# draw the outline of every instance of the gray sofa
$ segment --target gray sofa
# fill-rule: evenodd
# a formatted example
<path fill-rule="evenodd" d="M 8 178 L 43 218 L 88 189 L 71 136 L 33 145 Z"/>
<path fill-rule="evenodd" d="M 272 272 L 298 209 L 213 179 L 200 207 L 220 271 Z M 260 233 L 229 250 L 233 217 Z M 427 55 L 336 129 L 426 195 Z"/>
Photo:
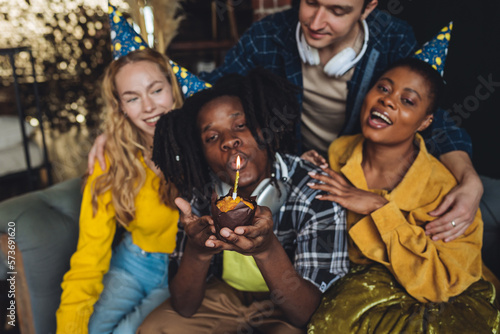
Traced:
<path fill-rule="evenodd" d="M 69 260 L 76 248 L 78 236 L 78 223 L 81 199 L 81 178 L 75 178 L 55 185 L 42 191 L 37 191 L 9 199 L 0 204 L 0 234 L 9 232 L 8 228 L 15 223 L 16 263 L 16 305 L 20 330 L 22 334 L 31 333 L 45 334 L 54 333 L 56 328 L 55 313 L 60 301 L 62 277 L 69 268 Z M 7 272 L 7 268 L 0 265 L 0 277 Z M 6 239 L 0 239 L 4 244 Z"/>
<path fill-rule="evenodd" d="M 56 328 L 55 313 L 60 301 L 61 290 L 60 285 L 64 274 L 69 268 L 69 261 L 72 254 L 75 250 L 78 236 L 78 221 L 81 198 L 80 192 L 81 180 L 76 178 L 55 185 L 49 188 L 6 200 L 0 204 L 0 234 L 8 232 L 9 222 L 15 222 L 16 260 L 16 269 L 18 273 L 16 279 L 17 288 L 16 295 L 18 311 L 21 315 L 20 324 L 22 334 L 31 333 L 45 334 L 54 333 Z M 497 258 L 500 253 L 500 222 L 494 218 L 500 204 L 500 192 L 499 181 L 484 179 L 485 191 L 491 200 L 481 204 L 485 226 L 483 254 L 484 261 L 496 275 L 500 278 L 500 262 Z M 8 271 L 5 266 L 0 266 L 0 277 Z M 2 240 L 5 247 L 6 239 L 5 234 Z"/>

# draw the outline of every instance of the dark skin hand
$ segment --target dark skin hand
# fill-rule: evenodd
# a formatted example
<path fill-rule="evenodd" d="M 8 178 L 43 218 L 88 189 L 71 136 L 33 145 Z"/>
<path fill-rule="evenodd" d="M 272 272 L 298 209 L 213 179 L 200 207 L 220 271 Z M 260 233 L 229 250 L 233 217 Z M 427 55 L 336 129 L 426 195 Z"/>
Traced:
<path fill-rule="evenodd" d="M 253 256 L 272 294 L 275 298 L 274 302 L 282 309 L 290 322 L 298 327 L 304 326 L 308 321 L 320 302 L 321 293 L 315 286 L 298 275 L 283 248 L 273 232 L 273 223 L 271 211 L 266 207 L 257 206 L 253 224 L 248 226 L 239 226 L 233 231 L 227 228 L 221 229 L 221 234 L 227 242 L 211 238 L 206 245 L 213 245 L 216 249 L 233 250 L 245 255 Z"/>
<path fill-rule="evenodd" d="M 219 248 L 225 250 L 231 250 L 236 251 L 244 255 L 257 255 L 267 249 L 272 241 L 273 233 L 272 229 L 273 225 L 272 217 L 268 214 L 269 208 L 257 206 L 255 218 L 251 225 L 236 227 L 234 231 L 228 228 L 221 228 L 220 235 L 226 239 L 224 241 L 213 238 L 207 241 L 206 246 L 209 247 Z"/>
<path fill-rule="evenodd" d="M 315 179 L 323 183 L 308 183 L 308 186 L 313 189 L 318 189 L 323 191 L 327 194 L 318 195 L 317 198 L 321 200 L 333 201 L 336 202 L 348 210 L 361 214 L 367 215 L 379 209 L 389 202 L 386 199 L 379 195 L 366 191 L 358 189 L 352 185 L 341 175 L 329 168 L 323 168 L 323 171 L 327 173 L 328 175 L 309 173 L 310 176 Z"/>
<path fill-rule="evenodd" d="M 221 234 L 226 241 L 219 240 L 215 237 L 213 223 L 210 217 L 205 216 L 200 218 L 192 214 L 189 203 L 181 199 L 176 199 L 176 203 L 181 211 L 181 221 L 187 229 L 189 239 L 179 270 L 172 283 L 172 302 L 174 309 L 182 315 L 188 317 L 194 314 L 200 306 L 203 299 L 206 286 L 205 279 L 213 255 L 223 250 L 233 250 L 245 255 L 253 256 L 270 290 L 273 302 L 282 309 L 291 323 L 299 327 L 305 326 L 312 314 L 319 305 L 321 293 L 315 286 L 298 275 L 283 248 L 274 234 L 272 215 L 267 207 L 257 207 L 253 223 L 247 226 L 239 226 L 233 231 L 227 228 L 221 229 Z"/>
<path fill-rule="evenodd" d="M 425 226 L 426 234 L 431 236 L 434 241 L 441 240 L 448 242 L 452 241 L 464 234 L 467 229 L 472 223 L 479 206 L 480 200 L 483 193 L 483 186 L 473 166 L 467 153 L 460 151 L 454 151 L 442 155 L 440 158 L 441 162 L 448 168 L 457 179 L 459 183 L 445 198 L 436 210 L 429 212 L 430 215 L 438 218 Z M 321 168 L 328 167 L 327 161 L 315 151 L 311 150 L 304 153 L 301 157 Z M 454 228 L 451 222 L 452 220 L 457 224 Z"/>
<path fill-rule="evenodd" d="M 172 294 L 171 299 L 173 307 L 179 314 L 185 317 L 189 317 L 194 314 L 201 304 L 204 296 L 206 284 L 206 278 L 212 256 L 222 250 L 213 247 L 208 249 L 205 244 L 210 237 L 214 235 L 215 230 L 211 216 L 198 217 L 192 213 L 190 204 L 182 198 L 177 198 L 175 202 L 180 211 L 180 220 L 186 232 L 188 239 L 179 269 L 171 283 L 171 290 Z"/>

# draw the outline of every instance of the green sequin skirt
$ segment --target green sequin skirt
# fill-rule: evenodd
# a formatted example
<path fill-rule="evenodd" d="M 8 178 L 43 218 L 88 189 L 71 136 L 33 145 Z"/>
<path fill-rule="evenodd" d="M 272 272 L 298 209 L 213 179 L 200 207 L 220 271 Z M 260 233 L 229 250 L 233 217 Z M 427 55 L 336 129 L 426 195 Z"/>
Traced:
<path fill-rule="evenodd" d="M 491 283 L 481 280 L 473 284 L 461 294 L 444 303 L 422 303 L 411 297 L 386 268 L 379 264 L 372 265 L 355 265 L 348 274 L 337 282 L 324 294 L 321 304 L 312 317 L 308 329 L 308 334 L 329 333 L 448 333 L 452 334 L 461 333 L 500 333 L 500 311 L 493 305 L 495 298 L 495 290 Z"/>

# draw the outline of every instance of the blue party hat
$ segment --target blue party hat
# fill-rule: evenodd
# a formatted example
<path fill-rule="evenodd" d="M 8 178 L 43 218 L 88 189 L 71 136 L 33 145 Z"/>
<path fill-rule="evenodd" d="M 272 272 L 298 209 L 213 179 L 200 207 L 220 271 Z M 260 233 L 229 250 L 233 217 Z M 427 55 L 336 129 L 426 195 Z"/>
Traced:
<path fill-rule="evenodd" d="M 108 11 L 110 22 L 113 59 L 117 59 L 135 50 L 149 48 L 149 45 L 144 40 L 132 27 L 123 16 L 121 12 L 117 10 L 114 6 L 108 4 Z"/>
<path fill-rule="evenodd" d="M 115 7 L 109 4 L 108 7 L 108 12 L 110 20 L 113 57 L 115 59 L 122 57 L 135 50 L 149 48 L 149 46 L 144 40 L 132 27 Z M 188 97 L 200 90 L 211 87 L 211 85 L 203 81 L 186 69 L 171 61 L 170 62 L 174 73 L 185 97 Z"/>
<path fill-rule="evenodd" d="M 453 22 L 450 22 L 448 25 L 441 29 L 441 31 L 431 40 L 423 45 L 423 47 L 417 51 L 415 53 L 414 57 L 430 64 L 434 68 L 443 76 L 444 70 L 445 61 L 448 51 L 448 46 L 451 36 L 451 31 L 453 27 Z"/>
<path fill-rule="evenodd" d="M 188 97 L 201 90 L 211 87 L 211 84 L 205 82 L 197 77 L 197 76 L 190 72 L 185 68 L 180 66 L 174 62 L 170 60 L 170 63 L 172 67 L 173 71 L 176 76 L 178 82 L 185 97 Z"/>

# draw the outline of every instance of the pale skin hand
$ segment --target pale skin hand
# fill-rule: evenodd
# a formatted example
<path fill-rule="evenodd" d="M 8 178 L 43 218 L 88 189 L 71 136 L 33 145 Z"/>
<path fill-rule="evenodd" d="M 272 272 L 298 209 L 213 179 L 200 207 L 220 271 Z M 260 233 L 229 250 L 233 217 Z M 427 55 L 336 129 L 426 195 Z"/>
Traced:
<path fill-rule="evenodd" d="M 323 183 L 308 183 L 308 186 L 313 189 L 318 189 L 327 193 L 315 197 L 321 200 L 326 200 L 336 202 L 348 210 L 364 215 L 368 215 L 384 206 L 388 201 L 381 196 L 370 192 L 359 189 L 353 186 L 341 175 L 329 168 L 322 168 L 328 175 L 319 174 L 312 172 L 308 174 L 315 179 Z"/>
<path fill-rule="evenodd" d="M 317 166 L 321 168 L 325 168 L 329 166 L 325 158 L 318 153 L 317 151 L 313 150 L 309 150 L 301 155 L 301 158 L 312 163 Z"/>
<path fill-rule="evenodd" d="M 106 168 L 106 164 L 104 156 L 104 150 L 107 139 L 105 134 L 100 134 L 96 139 L 88 155 L 88 170 L 90 175 L 93 174 L 96 159 L 97 159 L 102 170 L 104 171 Z"/>
<path fill-rule="evenodd" d="M 479 203 L 484 190 L 480 179 L 475 170 L 467 153 L 462 151 L 454 151 L 441 155 L 440 160 L 452 173 L 458 181 L 458 185 L 446 195 L 443 201 L 436 210 L 429 212 L 431 216 L 440 217 L 425 226 L 426 235 L 432 235 L 432 240 L 443 240 L 447 242 L 451 241 L 462 235 L 472 223 L 479 207 Z M 452 226 L 451 221 L 455 221 L 456 227 Z"/>

